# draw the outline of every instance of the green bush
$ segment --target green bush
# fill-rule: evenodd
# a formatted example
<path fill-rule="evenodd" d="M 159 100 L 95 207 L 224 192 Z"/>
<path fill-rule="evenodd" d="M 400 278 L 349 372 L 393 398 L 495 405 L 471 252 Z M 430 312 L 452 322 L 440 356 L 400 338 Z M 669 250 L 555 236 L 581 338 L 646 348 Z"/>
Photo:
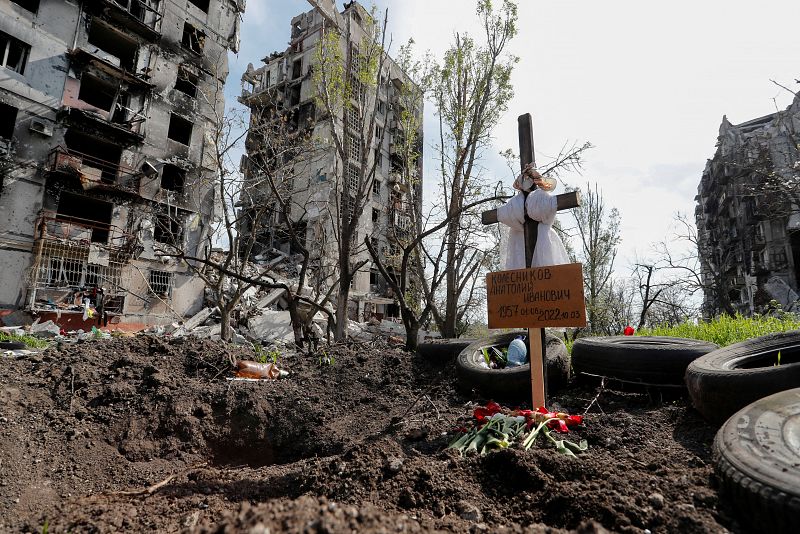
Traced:
<path fill-rule="evenodd" d="M 762 316 L 744 317 L 738 314 L 734 317 L 728 316 L 721 316 L 708 322 L 686 323 L 670 327 L 645 328 L 637 331 L 635 335 L 646 336 L 664 336 L 697 339 L 715 343 L 722 347 L 771 333 L 788 331 L 800 329 L 800 318 L 792 313 L 780 313 L 775 316 Z"/>

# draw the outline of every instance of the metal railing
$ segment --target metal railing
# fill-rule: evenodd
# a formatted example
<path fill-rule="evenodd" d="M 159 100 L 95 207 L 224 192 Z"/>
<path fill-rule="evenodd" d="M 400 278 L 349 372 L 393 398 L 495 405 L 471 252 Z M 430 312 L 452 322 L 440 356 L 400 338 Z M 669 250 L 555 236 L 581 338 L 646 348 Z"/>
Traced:
<path fill-rule="evenodd" d="M 57 146 L 49 153 L 44 172 L 70 174 L 79 177 L 85 189 L 91 189 L 92 185 L 109 187 L 130 192 L 138 193 L 141 174 L 136 170 L 126 166 L 61 146 Z"/>

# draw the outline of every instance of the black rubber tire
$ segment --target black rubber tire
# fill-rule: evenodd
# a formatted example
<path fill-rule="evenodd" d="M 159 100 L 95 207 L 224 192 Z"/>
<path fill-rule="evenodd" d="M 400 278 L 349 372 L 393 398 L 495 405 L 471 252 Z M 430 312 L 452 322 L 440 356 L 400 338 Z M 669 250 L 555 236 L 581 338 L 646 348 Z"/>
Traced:
<path fill-rule="evenodd" d="M 693 405 L 709 422 L 720 424 L 738 410 L 760 398 L 800 386 L 800 330 L 773 334 L 749 340 L 714 351 L 692 362 L 687 368 L 686 381 Z M 780 349 L 783 363 L 779 366 L 772 366 Z"/>
<path fill-rule="evenodd" d="M 0 341 L 0 350 L 23 350 L 27 348 L 27 345 L 23 342 Z"/>
<path fill-rule="evenodd" d="M 658 386 L 683 386 L 686 369 L 693 360 L 718 348 L 717 344 L 691 339 L 667 337 L 627 336 L 611 336 L 609 337 L 589 337 L 576 340 L 572 349 L 572 364 L 574 372 L 611 378 L 619 381 Z"/>
<path fill-rule="evenodd" d="M 800 387 L 774 394 L 751 403 L 731 417 L 717 433 L 713 447 L 713 456 L 716 471 L 721 482 L 721 493 L 732 505 L 733 511 L 741 511 L 740 519 L 756 532 L 785 533 L 800 533 L 800 444 Z"/>
<path fill-rule="evenodd" d="M 504 369 L 487 369 L 478 363 L 484 358 L 480 351 L 484 347 L 496 345 L 507 345 L 519 335 L 528 335 L 526 330 L 492 335 L 473 342 L 461 351 L 456 360 L 457 375 L 460 387 L 466 390 L 476 389 L 488 397 L 497 399 L 520 400 L 529 400 L 531 393 L 531 377 L 530 364 Z M 546 337 L 546 369 L 547 393 L 552 394 L 565 386 L 569 379 L 569 356 L 563 341 L 548 333 Z"/>
<path fill-rule="evenodd" d="M 417 349 L 418 355 L 430 363 L 437 364 L 443 364 L 448 362 L 457 357 L 467 346 L 476 341 L 476 339 L 459 339 L 447 339 L 439 341 L 419 343 Z"/>

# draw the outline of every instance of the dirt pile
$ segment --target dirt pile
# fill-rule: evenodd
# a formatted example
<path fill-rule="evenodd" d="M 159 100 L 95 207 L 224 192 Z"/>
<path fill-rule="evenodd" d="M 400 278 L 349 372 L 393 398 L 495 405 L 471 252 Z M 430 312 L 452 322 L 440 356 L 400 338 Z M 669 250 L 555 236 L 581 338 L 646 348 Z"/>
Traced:
<path fill-rule="evenodd" d="M 230 381 L 229 357 L 254 357 L 250 350 L 189 338 L 172 340 L 144 336 L 67 345 L 25 358 L 0 360 L 0 531 L 41 531 L 46 522 L 50 532 L 158 531 L 163 532 L 317 532 L 464 531 L 554 532 L 575 529 L 585 532 L 618 531 L 718 532 L 737 527 L 715 493 L 709 450 L 714 431 L 680 400 L 664 403 L 647 394 L 603 392 L 576 437 L 588 439 L 590 450 L 577 460 L 559 456 L 553 449 L 507 450 L 480 458 L 462 458 L 447 449 L 448 431 L 471 412 L 470 400 L 455 388 L 453 362 L 440 367 L 378 343 L 333 348 L 318 356 L 286 355 L 278 363 L 292 373 L 288 379 L 258 383 Z M 595 388 L 574 386 L 552 401 L 563 409 L 581 414 L 596 394 Z"/>

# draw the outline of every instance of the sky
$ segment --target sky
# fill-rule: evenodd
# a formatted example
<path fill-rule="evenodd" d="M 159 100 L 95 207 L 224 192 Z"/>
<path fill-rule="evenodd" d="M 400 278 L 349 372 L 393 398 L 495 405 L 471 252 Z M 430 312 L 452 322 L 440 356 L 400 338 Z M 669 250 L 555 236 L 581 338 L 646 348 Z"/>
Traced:
<path fill-rule="evenodd" d="M 579 187 L 597 184 L 608 207 L 618 208 L 622 222 L 622 238 L 616 267 L 618 276 L 625 276 L 636 259 L 651 256 L 651 243 L 674 240 L 674 216 L 678 211 L 693 217 L 696 191 L 707 159 L 713 156 L 720 123 L 724 114 L 734 125 L 788 107 L 793 95 L 769 80 L 774 80 L 794 91 L 800 90 L 800 43 L 796 26 L 800 16 L 800 3 L 795 0 L 720 0 L 653 2 L 638 0 L 581 1 L 559 0 L 518 0 L 520 32 L 508 50 L 520 58 L 513 76 L 515 96 L 506 115 L 494 132 L 496 150 L 487 154 L 486 171 L 507 179 L 509 170 L 496 154 L 508 148 L 518 150 L 517 115 L 532 113 L 537 161 L 544 162 L 566 144 L 590 142 L 596 147 L 586 153 L 583 173 L 563 176 L 567 184 Z M 476 0 L 376 0 L 380 11 L 388 8 L 393 50 L 412 37 L 419 53 L 429 50 L 440 58 L 458 31 L 480 36 L 475 10 Z M 230 103 L 241 91 L 239 80 L 249 62 L 259 67 L 261 58 L 288 45 L 291 18 L 311 8 L 306 0 L 249 0 L 243 21 L 241 51 L 232 57 L 226 94 Z M 426 140 L 436 139 L 436 132 L 432 106 L 426 105 Z M 431 147 L 426 146 L 425 172 L 429 185 L 435 178 Z M 559 217 L 568 224 L 571 216 L 562 213 Z"/>

